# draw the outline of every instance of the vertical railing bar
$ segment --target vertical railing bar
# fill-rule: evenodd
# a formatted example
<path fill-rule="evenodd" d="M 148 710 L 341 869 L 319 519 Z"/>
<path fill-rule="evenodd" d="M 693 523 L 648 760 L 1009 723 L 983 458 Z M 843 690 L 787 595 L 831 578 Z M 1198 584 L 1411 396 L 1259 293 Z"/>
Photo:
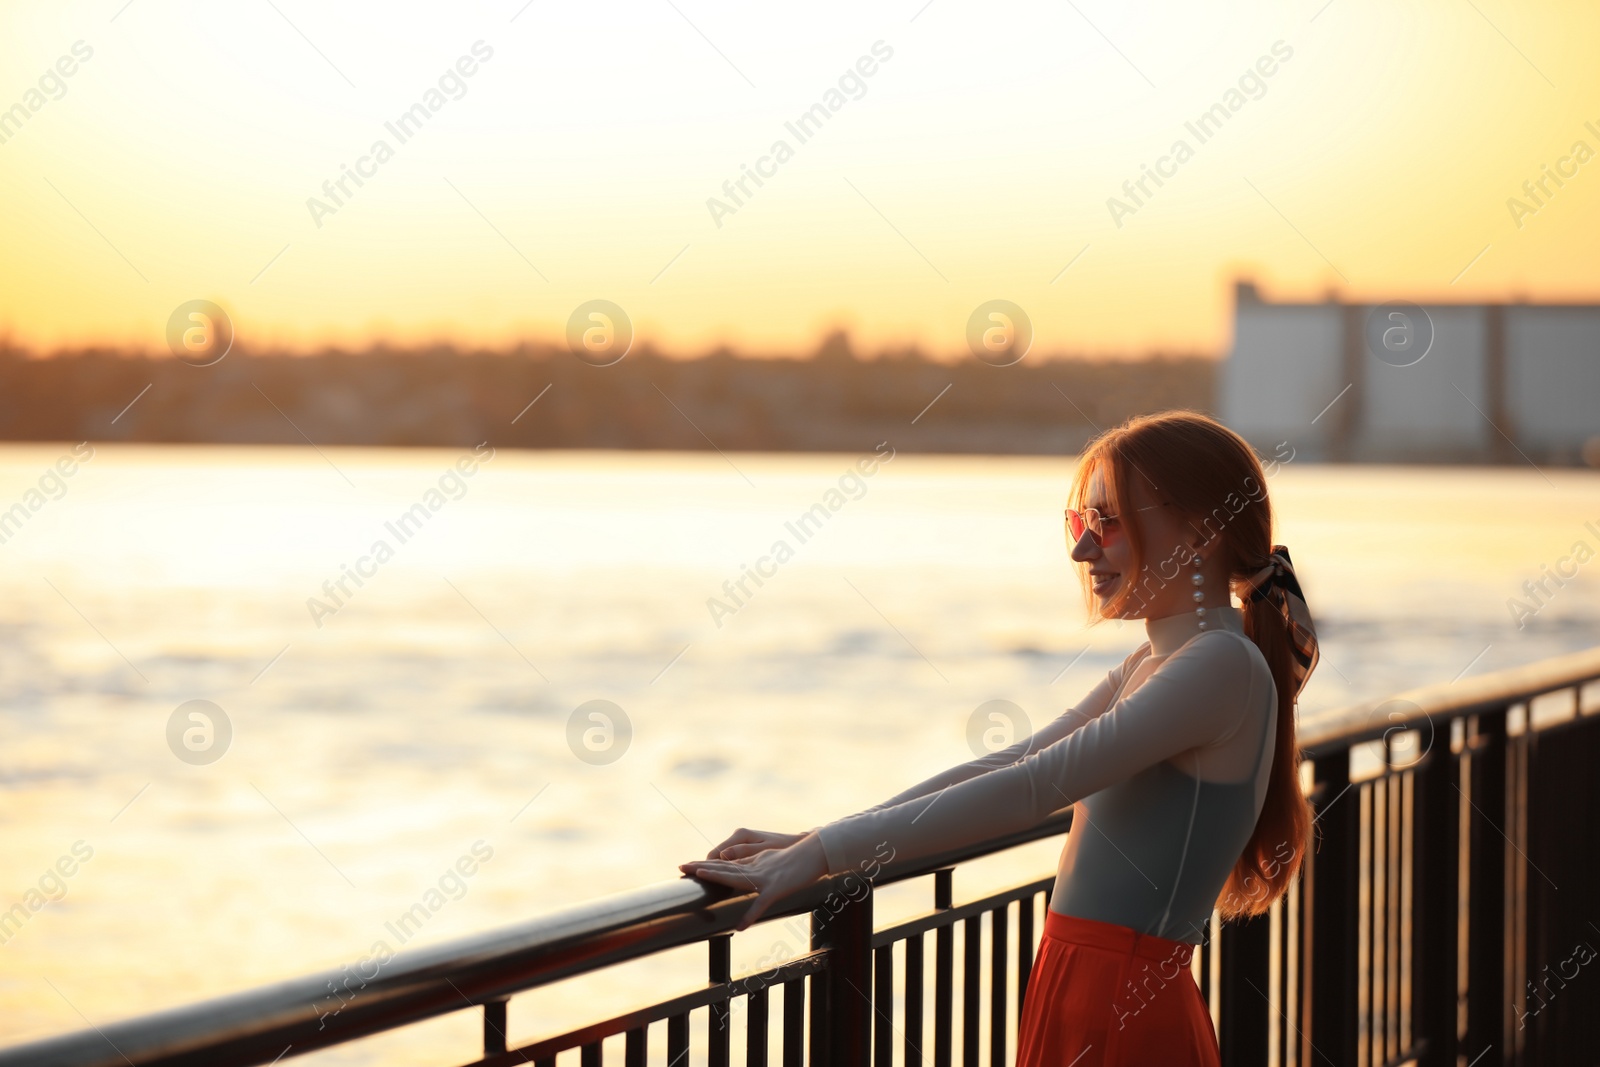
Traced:
<path fill-rule="evenodd" d="M 668 1017 L 667 1044 L 668 1067 L 688 1067 L 690 1047 L 689 1032 L 689 1015 L 685 1012 Z M 551 1067 L 554 1067 L 554 1060 L 551 1060 Z"/>
<path fill-rule="evenodd" d="M 1346 749 L 1318 756 L 1313 763 L 1319 842 L 1305 858 L 1310 870 L 1304 884 L 1310 927 L 1302 974 L 1307 976 L 1306 1000 L 1310 1007 L 1300 1059 L 1307 1065 L 1329 1062 L 1344 1067 L 1355 1059 L 1358 1045 L 1356 1000 L 1353 994 L 1359 965 L 1357 944 L 1351 928 L 1359 907 L 1359 788 L 1350 782 L 1350 751 Z"/>
<path fill-rule="evenodd" d="M 1301 880 L 1297 876 L 1288 886 L 1286 900 L 1287 929 L 1285 947 L 1285 963 L 1286 989 L 1284 1003 L 1288 1023 L 1284 1046 L 1284 1067 L 1300 1067 L 1298 1034 L 1303 1027 L 1302 993 L 1303 989 L 1299 970 L 1301 958 L 1301 941 L 1305 927 L 1302 912 Z"/>
<path fill-rule="evenodd" d="M 1400 969 L 1395 958 L 1395 947 L 1398 943 L 1398 921 L 1400 917 L 1400 871 L 1397 860 L 1400 855 L 1400 837 L 1397 815 L 1400 810 L 1400 775 L 1387 773 L 1384 777 L 1384 999 L 1382 1003 L 1382 1027 L 1378 1031 L 1378 1053 L 1385 1065 L 1394 1059 L 1400 1030 L 1398 1026 L 1400 1002 L 1395 985 Z"/>
<path fill-rule="evenodd" d="M 768 1060 L 769 1038 L 768 1015 L 768 986 L 751 991 L 746 997 L 746 1067 L 766 1067 Z"/>
<path fill-rule="evenodd" d="M 954 968 L 954 924 L 946 924 L 937 929 L 935 947 L 935 990 L 934 1061 L 935 1067 L 952 1067 L 953 1054 Z M 953 908 L 953 869 L 946 868 L 935 872 L 934 909 L 947 910 Z"/>
<path fill-rule="evenodd" d="M 873 1059 L 874 1067 L 892 1067 L 893 1063 L 895 1029 L 893 1025 L 894 986 L 893 977 L 893 956 L 894 944 L 890 943 L 874 949 L 873 984 L 873 1015 L 872 1022 L 874 1055 Z"/>
<path fill-rule="evenodd" d="M 1262 995 L 1271 996 L 1272 988 L 1268 980 L 1268 965 L 1271 949 L 1271 920 L 1267 914 L 1225 924 L 1221 929 L 1220 972 L 1220 1023 L 1218 1038 L 1230 1064 L 1265 1064 L 1268 1058 L 1268 1015 L 1273 1007 Z"/>
<path fill-rule="evenodd" d="M 1026 992 L 1034 957 L 1034 928 L 1037 894 L 1030 893 L 1018 901 L 1018 934 L 1017 985 L 1016 1001 L 1019 1026 L 1026 1000 Z"/>
<path fill-rule="evenodd" d="M 648 1059 L 648 1032 L 647 1027 L 637 1027 L 626 1031 L 624 1062 L 626 1067 L 647 1067 Z"/>
<path fill-rule="evenodd" d="M 1374 788 L 1368 783 L 1355 787 L 1355 800 L 1359 814 L 1360 863 L 1359 868 L 1357 938 L 1358 945 L 1357 1024 L 1358 1028 L 1355 1067 L 1369 1067 L 1371 1063 L 1371 1023 L 1372 918 L 1374 887 L 1372 873 L 1372 809 L 1375 802 Z"/>
<path fill-rule="evenodd" d="M 504 999 L 488 1000 L 483 1003 L 483 1047 L 485 1057 L 506 1052 L 507 1007 L 508 1001 Z"/>
<path fill-rule="evenodd" d="M 963 921 L 964 944 L 963 995 L 963 1067 L 979 1067 L 980 1018 L 982 914 L 971 917 Z"/>
<path fill-rule="evenodd" d="M 1470 984 L 1475 968 L 1473 954 L 1475 911 L 1472 905 L 1474 878 L 1477 873 L 1477 844 L 1474 826 L 1476 815 L 1472 798 L 1476 789 L 1475 781 L 1479 768 L 1472 754 L 1471 717 L 1462 717 L 1465 744 L 1455 760 L 1457 781 L 1456 832 L 1458 862 L 1456 872 L 1458 886 L 1466 886 L 1465 900 L 1458 890 L 1458 909 L 1456 929 L 1457 980 L 1450 1008 L 1449 1020 L 1458 1050 L 1457 1057 L 1450 1059 L 1445 1067 L 1457 1067 L 1459 1050 L 1471 1046 L 1470 1022 L 1472 1011 Z"/>
<path fill-rule="evenodd" d="M 729 1067 L 731 1060 L 731 1003 L 725 999 L 714 1002 L 708 1006 L 708 1067 Z M 731 982 L 731 934 L 717 934 L 708 938 L 708 979 L 713 985 Z"/>
<path fill-rule="evenodd" d="M 1402 872 L 1404 879 L 1400 885 L 1400 912 L 1406 920 L 1405 941 L 1400 942 L 1400 986 L 1405 992 L 1405 998 L 1400 1006 L 1400 1048 L 1408 1054 L 1416 1045 L 1416 913 L 1416 794 L 1418 790 L 1418 772 L 1406 770 L 1405 789 L 1405 839 L 1402 846 L 1405 862 Z"/>
<path fill-rule="evenodd" d="M 1396 987 L 1399 968 L 1396 954 L 1399 906 L 1398 837 L 1398 815 L 1401 799 L 1402 781 L 1399 775 L 1391 774 L 1385 779 L 1385 901 L 1384 993 L 1382 1043 L 1383 1062 L 1388 1063 L 1396 1054 L 1398 1039 L 1398 992 Z"/>
<path fill-rule="evenodd" d="M 1009 942 L 1009 904 L 1003 903 L 989 911 L 991 924 L 990 983 L 990 1067 L 1005 1067 L 1008 1042 L 1008 996 L 1007 965 Z"/>
<path fill-rule="evenodd" d="M 1552 908 L 1559 913 L 1564 929 L 1586 930 L 1589 920 L 1573 902 L 1600 899 L 1600 819 L 1591 816 L 1587 821 L 1587 840 L 1580 840 L 1577 847 L 1564 852 L 1574 882 L 1558 908 L 1552 899 Z M 1580 1049 L 1590 1049 L 1600 1046 L 1600 1013 L 1587 1012 L 1564 1029 L 1562 1042 L 1555 1052 L 1575 1057 Z M 1559 804 L 1573 803 L 1589 813 L 1600 811 L 1600 788 L 1594 774 L 1581 774 L 1569 793 L 1564 790 Z M 1575 764 L 1592 769 L 1600 759 L 1600 722 L 1591 719 L 1582 740 L 1563 762 L 1569 768 Z M 1546 839 L 1555 844 L 1549 825 L 1545 824 Z"/>
<path fill-rule="evenodd" d="M 1372 1067 L 1379 1067 L 1386 1062 L 1383 1039 L 1384 1025 L 1386 947 L 1387 857 L 1387 780 L 1381 776 L 1368 783 L 1372 804 L 1368 814 L 1370 825 L 1369 851 L 1369 878 L 1371 885 L 1371 905 L 1369 911 L 1369 991 L 1367 1011 L 1367 1063 Z"/>
<path fill-rule="evenodd" d="M 1271 903 L 1265 916 L 1258 917 L 1268 923 L 1267 982 L 1263 987 L 1269 999 L 1270 1010 L 1266 1014 L 1267 1032 L 1266 1067 L 1283 1067 L 1282 1046 L 1285 1036 L 1283 1006 L 1284 952 L 1284 909 L 1282 900 Z"/>
<path fill-rule="evenodd" d="M 1518 737 L 1508 740 L 1508 770 L 1514 774 L 1507 798 L 1506 836 L 1515 853 L 1505 856 L 1511 873 L 1509 880 L 1511 897 L 1507 917 L 1507 943 L 1510 954 L 1509 979 L 1516 996 L 1506 999 L 1502 1028 L 1509 1037 L 1504 1055 L 1509 1062 L 1523 1064 L 1527 1029 L 1517 1024 L 1516 1005 L 1520 1003 L 1526 1010 L 1529 953 L 1528 944 L 1528 905 L 1527 818 L 1529 783 L 1528 774 L 1528 753 L 1532 743 L 1533 729 L 1530 711 L 1525 713 L 1523 732 Z"/>
<path fill-rule="evenodd" d="M 1524 974 L 1530 976 L 1534 996 L 1546 1002 L 1551 995 L 1565 997 L 1569 991 L 1560 976 L 1562 961 L 1572 943 L 1568 914 L 1557 902 L 1575 892 L 1581 893 L 1582 881 L 1572 863 L 1575 854 L 1586 846 L 1581 827 L 1594 825 L 1593 809 L 1582 807 L 1581 789 L 1576 781 L 1584 775 L 1571 760 L 1582 748 L 1581 736 L 1568 732 L 1569 744 L 1541 742 L 1541 733 L 1530 732 L 1525 750 L 1526 796 L 1523 847 L 1531 871 L 1526 907 Z M 1579 1046 L 1566 1044 L 1563 1033 L 1575 1028 L 1556 1011 L 1535 1007 L 1532 1015 L 1517 1018 L 1524 1032 L 1525 1063 L 1570 1062 L 1580 1058 Z M 1552 834 L 1559 821 L 1553 815 L 1561 809 L 1591 813 Z"/>
<path fill-rule="evenodd" d="M 1220 912 L 1213 909 L 1208 935 L 1209 948 L 1207 966 L 1208 1009 L 1212 1017 L 1213 1027 L 1220 1037 L 1224 1016 L 1222 970 L 1224 957 L 1222 931 L 1223 925 Z"/>
<path fill-rule="evenodd" d="M 1369 1062 L 1375 1067 L 1387 1063 L 1385 1036 L 1386 1018 L 1387 976 L 1388 834 L 1389 781 L 1381 776 L 1372 782 L 1373 805 L 1371 813 L 1372 833 L 1372 922 L 1371 991 L 1369 1002 Z"/>
<path fill-rule="evenodd" d="M 1388 906 L 1388 814 L 1390 795 L 1389 780 L 1381 775 L 1371 783 L 1373 802 L 1371 811 L 1372 887 L 1371 930 L 1371 992 L 1369 1000 L 1369 1062 L 1375 1066 L 1387 1063 L 1386 1029 Z"/>
<path fill-rule="evenodd" d="M 1419 1067 L 1456 1067 L 1457 1002 L 1461 911 L 1458 900 L 1461 856 L 1459 826 L 1464 799 L 1456 787 L 1458 757 L 1454 751 L 1454 723 L 1430 724 L 1421 759 L 1413 773 L 1411 913 L 1410 981 L 1412 986 L 1410 1044 L 1426 1043 Z"/>
<path fill-rule="evenodd" d="M 923 1052 L 923 1005 L 925 974 L 924 963 L 925 934 L 912 934 L 905 942 L 904 987 L 904 1039 L 903 1062 L 907 1066 L 924 1064 L 925 1059 Z"/>
<path fill-rule="evenodd" d="M 814 984 L 811 1020 L 812 1062 L 820 1067 L 867 1067 L 870 1061 L 873 1016 L 872 989 L 873 890 L 870 882 L 854 872 L 841 876 L 821 907 L 811 912 L 811 949 L 827 949 L 827 965 L 821 985 Z M 840 901 L 836 911 L 831 902 Z"/>
<path fill-rule="evenodd" d="M 829 976 L 826 969 L 814 973 L 809 977 L 808 1052 L 808 1067 L 825 1067 L 828 1061 L 829 1024 L 828 1015 L 828 996 Z M 811 949 L 826 947 L 817 929 L 817 920 L 813 912 L 811 939 Z M 827 966 L 830 970 L 834 963 L 830 954 Z"/>
<path fill-rule="evenodd" d="M 1508 976 L 1509 962 L 1505 941 L 1508 904 L 1506 881 L 1510 868 L 1512 848 L 1502 829 L 1508 808 L 1507 783 L 1508 757 L 1506 708 L 1470 717 L 1468 733 L 1471 745 L 1470 834 L 1473 875 L 1470 881 L 1466 1048 L 1461 1049 L 1469 1058 L 1482 1057 L 1476 1067 L 1500 1067 L 1506 1054 L 1504 1020 L 1508 1002 L 1515 991 Z"/>
<path fill-rule="evenodd" d="M 1376 906 L 1374 921 L 1374 983 L 1372 1061 L 1375 1065 L 1389 1062 L 1389 1049 L 1387 1035 L 1389 1018 L 1388 1009 L 1390 994 L 1388 981 L 1390 962 L 1389 958 L 1391 902 L 1391 840 L 1390 833 L 1394 786 L 1393 780 L 1385 774 L 1374 783 L 1375 790 L 1380 796 L 1374 807 L 1374 849 Z"/>
<path fill-rule="evenodd" d="M 783 982 L 782 1067 L 804 1067 L 805 1021 L 805 1002 L 806 980 L 804 976 Z"/>
<path fill-rule="evenodd" d="M 1404 917 L 1402 896 L 1403 878 L 1403 816 L 1407 783 L 1404 772 L 1391 774 L 1388 803 L 1389 817 L 1388 835 L 1390 884 L 1388 897 L 1390 905 L 1387 927 L 1389 932 L 1387 956 L 1388 962 L 1387 1040 L 1386 1061 L 1397 1057 L 1401 1051 L 1401 1006 L 1403 993 L 1400 982 L 1402 967 L 1401 951 Z"/>
<path fill-rule="evenodd" d="M 1479 788 L 1476 781 L 1482 767 L 1473 753 L 1474 735 L 1473 716 L 1463 717 L 1465 743 L 1456 759 L 1458 800 L 1457 809 L 1457 882 L 1467 888 L 1464 894 L 1458 893 L 1458 911 L 1456 928 L 1457 954 L 1457 981 L 1449 1019 L 1460 1051 L 1473 1047 L 1472 1020 L 1474 1007 L 1471 982 L 1478 969 L 1474 960 L 1477 912 L 1474 900 L 1482 890 L 1475 889 L 1480 862 L 1478 834 L 1476 828 L 1477 815 L 1473 798 Z M 1457 1058 L 1451 1059 L 1446 1067 L 1458 1067 L 1459 1052 Z"/>

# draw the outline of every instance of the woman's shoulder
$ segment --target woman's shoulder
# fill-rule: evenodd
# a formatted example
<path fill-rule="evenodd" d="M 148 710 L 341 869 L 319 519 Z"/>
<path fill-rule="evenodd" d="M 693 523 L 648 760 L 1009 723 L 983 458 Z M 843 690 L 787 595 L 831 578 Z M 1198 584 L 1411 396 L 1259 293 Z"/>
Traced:
<path fill-rule="evenodd" d="M 1196 632 L 1174 651 L 1161 658 L 1158 671 L 1171 663 L 1210 664 L 1222 669 L 1231 667 L 1236 672 L 1270 677 L 1270 669 L 1261 650 L 1251 638 L 1242 633 L 1222 627 Z M 1147 638 L 1125 657 L 1118 669 L 1125 676 L 1153 654 L 1152 644 Z"/>
<path fill-rule="evenodd" d="M 1168 660 L 1176 660 L 1182 657 L 1186 662 L 1202 663 L 1213 669 L 1227 673 L 1271 677 L 1270 668 L 1257 644 L 1247 635 L 1227 628 L 1219 627 L 1199 632 L 1191 637 L 1170 656 Z"/>

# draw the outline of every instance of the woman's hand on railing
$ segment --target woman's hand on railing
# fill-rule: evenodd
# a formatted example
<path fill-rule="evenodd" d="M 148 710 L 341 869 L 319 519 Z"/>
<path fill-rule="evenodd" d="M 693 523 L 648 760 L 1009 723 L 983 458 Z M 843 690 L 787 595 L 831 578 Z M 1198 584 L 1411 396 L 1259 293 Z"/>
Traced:
<path fill-rule="evenodd" d="M 754 830 L 741 827 L 707 853 L 706 859 L 738 860 L 767 850 L 787 848 L 801 840 L 806 834 L 788 834 L 779 832 Z"/>
<path fill-rule="evenodd" d="M 747 929 L 775 904 L 829 874 L 827 857 L 819 836 L 809 831 L 788 847 L 769 848 L 740 860 L 707 859 L 680 864 L 680 869 L 688 876 L 750 892 L 755 891 L 758 895 L 735 927 L 736 932 Z"/>

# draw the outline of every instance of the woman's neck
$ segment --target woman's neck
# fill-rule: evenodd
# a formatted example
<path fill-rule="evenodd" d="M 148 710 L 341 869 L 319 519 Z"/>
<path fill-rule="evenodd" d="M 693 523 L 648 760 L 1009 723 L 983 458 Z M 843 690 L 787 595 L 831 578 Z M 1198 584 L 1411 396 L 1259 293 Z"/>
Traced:
<path fill-rule="evenodd" d="M 1146 618 L 1145 625 L 1152 655 L 1163 656 L 1173 652 L 1194 636 L 1207 630 L 1224 629 L 1243 634 L 1243 611 L 1231 604 L 1224 606 L 1209 606 L 1204 617 L 1197 615 L 1193 607 L 1163 616 Z M 1203 620 L 1206 624 L 1203 630 L 1200 624 Z"/>

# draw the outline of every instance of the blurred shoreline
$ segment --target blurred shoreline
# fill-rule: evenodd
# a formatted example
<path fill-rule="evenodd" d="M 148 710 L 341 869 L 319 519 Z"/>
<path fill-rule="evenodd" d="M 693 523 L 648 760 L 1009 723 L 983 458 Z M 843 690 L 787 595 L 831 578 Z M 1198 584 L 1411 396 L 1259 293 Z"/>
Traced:
<path fill-rule="evenodd" d="M 405 349 L 378 345 L 361 351 L 326 350 L 306 355 L 235 348 L 212 366 L 196 366 L 169 356 L 96 348 L 42 354 L 0 344 L 0 440 L 467 447 L 487 440 L 496 446 L 553 449 L 722 450 L 777 452 L 858 452 L 892 436 L 897 448 L 924 453 L 1074 454 L 1097 430 L 1144 411 L 1215 405 L 1216 358 L 1192 353 L 1137 360 L 1032 357 L 1007 367 L 936 359 L 914 348 L 859 356 L 845 333 L 835 331 L 808 357 L 763 357 L 720 349 L 694 359 L 668 356 L 643 343 L 608 367 L 587 363 L 562 346 L 526 344 L 510 350 L 463 350 L 444 345 Z"/>
<path fill-rule="evenodd" d="M 900 452 L 930 455 L 1075 455 L 1096 433 L 1140 414 L 1182 408 L 1207 412 L 1235 426 L 1263 454 L 1288 449 L 1303 461 L 1470 466 L 1526 466 L 1528 450 L 1443 448 L 1426 432 L 1383 445 L 1373 430 L 1352 430 L 1363 446 L 1347 455 L 1316 446 L 1314 427 L 1295 421 L 1284 398 L 1255 398 L 1243 407 L 1231 392 L 1229 361 L 1203 354 L 1156 354 L 1141 358 L 1035 355 L 1007 364 L 940 358 L 912 348 L 857 354 L 844 331 L 835 331 L 807 356 L 737 353 L 724 347 L 694 358 L 665 354 L 645 343 L 601 366 L 556 343 L 523 344 L 511 349 L 460 349 L 452 345 L 327 349 L 307 354 L 236 346 L 215 362 L 200 366 L 168 355 L 91 347 L 45 354 L 0 343 L 0 441 L 468 448 L 481 444 L 525 449 L 857 454 L 889 439 Z M 1538 465 L 1583 467 L 1600 459 L 1600 436 L 1580 449 L 1533 449 Z"/>

